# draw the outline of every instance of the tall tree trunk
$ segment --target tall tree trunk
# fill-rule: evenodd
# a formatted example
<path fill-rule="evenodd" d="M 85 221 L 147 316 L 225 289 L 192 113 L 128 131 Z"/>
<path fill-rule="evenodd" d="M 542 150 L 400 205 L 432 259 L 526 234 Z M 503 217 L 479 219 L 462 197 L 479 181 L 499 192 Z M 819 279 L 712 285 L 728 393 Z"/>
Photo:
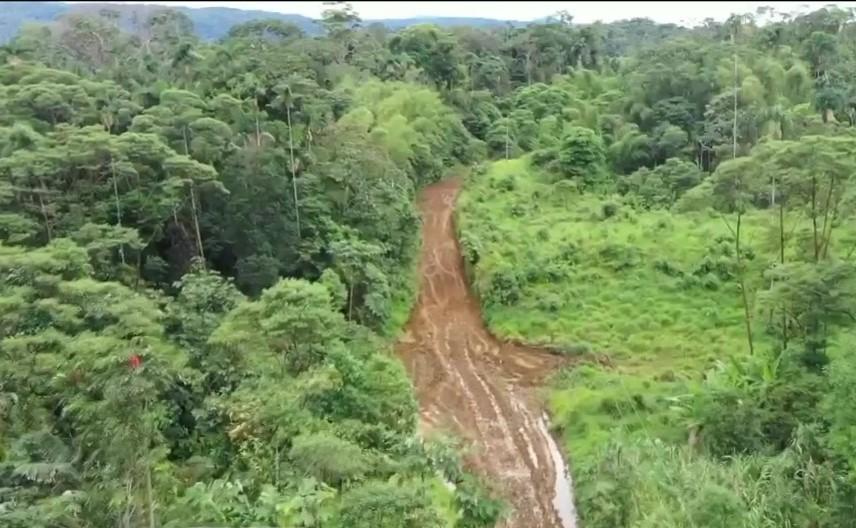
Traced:
<path fill-rule="evenodd" d="M 299 209 L 298 190 L 296 180 L 296 171 L 294 154 L 293 133 L 290 108 L 291 106 L 290 101 L 286 104 L 287 122 L 289 130 L 289 144 L 290 166 L 292 179 L 293 195 L 295 206 L 296 223 L 298 239 L 302 238 L 301 233 L 300 216 Z"/>
<path fill-rule="evenodd" d="M 780 256 L 780 263 L 783 264 L 785 263 L 785 244 L 784 221 L 784 204 L 780 202 L 779 207 L 779 238 L 780 246 L 779 250 Z"/>
<path fill-rule="evenodd" d="M 776 203 L 776 181 L 775 174 L 772 178 L 771 183 L 771 206 L 775 207 Z"/>
<path fill-rule="evenodd" d="M 832 206 L 832 196 L 834 192 L 835 182 L 835 178 L 830 176 L 829 186 L 824 206 L 824 218 L 821 231 L 819 258 L 825 258 L 828 253 L 828 249 L 832 231 L 832 224 L 837 214 L 836 207 Z M 830 213 L 832 213 L 832 217 L 830 219 Z M 827 233 L 827 226 L 829 230 Z"/>
<path fill-rule="evenodd" d="M 134 516 L 135 506 L 134 507 L 133 490 L 134 487 L 133 478 L 130 474 L 125 477 L 125 507 L 119 522 L 121 528 L 132 528 L 133 524 L 132 520 Z"/>
<path fill-rule="evenodd" d="M 197 203 L 195 195 L 194 186 L 193 182 L 190 183 L 190 192 L 195 232 L 198 254 L 201 257 L 203 269 L 206 269 L 206 264 L 198 216 Z"/>
<path fill-rule="evenodd" d="M 817 186 L 816 177 L 812 174 L 811 193 L 811 211 L 813 235 L 813 240 L 814 260 L 816 264 L 819 260 L 819 247 L 817 221 L 817 213 L 816 209 L 817 205 Z"/>
<path fill-rule="evenodd" d="M 738 213 L 737 218 L 735 240 L 739 279 L 739 283 L 744 311 L 744 317 L 746 329 L 747 339 L 749 347 L 750 355 L 754 355 L 754 346 L 751 319 L 751 315 L 746 288 L 745 276 L 743 268 L 740 244 L 741 227 L 742 219 L 742 213 Z"/>
<path fill-rule="evenodd" d="M 348 321 L 352 320 L 353 299 L 354 295 L 354 285 L 352 282 L 349 288 L 348 313 Z"/>
<path fill-rule="evenodd" d="M 505 160 L 508 160 L 509 158 L 509 118 L 506 118 L 505 135 Z"/>
<path fill-rule="evenodd" d="M 134 279 L 134 288 L 138 289 L 140 282 L 141 277 L 143 276 L 142 261 L 143 251 L 146 249 L 144 248 L 137 252 L 136 259 L 136 268 L 137 272 Z M 148 246 L 148 244 L 145 245 Z"/>
<path fill-rule="evenodd" d="M 47 206 L 44 200 L 44 196 L 47 192 L 47 188 L 41 179 L 39 180 L 40 186 L 40 190 L 36 194 L 38 195 L 40 208 L 45 224 L 45 229 L 49 244 L 52 240 L 53 236 L 52 229 L 47 211 Z"/>
<path fill-rule="evenodd" d="M 146 469 L 146 484 L 148 519 L 148 528 L 156 528 L 156 520 L 151 478 L 151 467 L 147 462 Z"/>
<path fill-rule="evenodd" d="M 784 203 L 780 201 L 779 206 L 779 220 L 780 264 L 785 265 L 785 245 L 784 222 Z M 783 350 L 787 349 L 788 343 L 788 334 L 787 315 L 785 310 L 783 308 L 781 317 L 782 331 L 782 344 Z"/>
<path fill-rule="evenodd" d="M 187 131 L 187 127 L 183 125 L 182 130 L 183 138 L 184 152 L 186 156 L 189 156 L 189 144 Z"/>
<path fill-rule="evenodd" d="M 527 85 L 531 85 L 532 83 L 531 66 L 531 52 L 527 51 L 525 55 L 526 63 L 527 81 Z"/>
<path fill-rule="evenodd" d="M 110 162 L 113 188 L 117 220 L 117 226 L 121 228 L 122 227 L 122 214 L 118 191 L 118 186 L 116 173 L 114 160 L 111 153 Z M 119 244 L 119 253 L 122 264 L 125 266 L 126 262 L 123 244 Z"/>
<path fill-rule="evenodd" d="M 731 40 L 732 46 L 734 50 L 733 56 L 734 68 L 733 99 L 733 109 L 734 113 L 733 118 L 733 125 L 732 129 L 733 139 L 732 152 L 733 158 L 736 158 L 737 150 L 737 117 L 738 99 L 737 95 L 738 85 L 738 63 L 736 46 L 734 33 L 732 31 Z"/>
<path fill-rule="evenodd" d="M 261 138 L 259 113 L 259 107 L 257 99 L 254 98 L 255 114 L 256 141 L 257 148 L 261 148 Z"/>

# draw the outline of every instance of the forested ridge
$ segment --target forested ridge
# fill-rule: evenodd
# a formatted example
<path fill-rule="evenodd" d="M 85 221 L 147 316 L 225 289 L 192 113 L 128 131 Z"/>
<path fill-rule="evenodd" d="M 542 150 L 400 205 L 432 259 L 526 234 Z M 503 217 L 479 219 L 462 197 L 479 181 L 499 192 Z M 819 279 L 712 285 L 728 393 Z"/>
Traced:
<path fill-rule="evenodd" d="M 282 21 L 258 20 L 235 26 L 216 44 L 199 40 L 186 14 L 156 10 L 126 32 L 116 11 L 67 15 L 54 25 L 27 25 L 0 53 L 0 524 L 11 527 L 337 526 L 360 527 L 494 526 L 507 510 L 493 484 L 465 471 L 454 442 L 419 438 L 417 406 L 407 374 L 388 346 L 407 318 L 415 295 L 420 222 L 413 197 L 453 167 L 473 165 L 456 218 L 461 247 L 487 325 L 497 336 L 535 343 L 580 360 L 556 375 L 545 392 L 575 478 L 581 526 L 851 526 L 855 523 L 852 397 L 856 363 L 848 354 L 853 341 L 854 170 L 856 166 L 856 29 L 851 12 L 830 7 L 797 17 L 775 15 L 763 26 L 747 15 L 688 29 L 641 20 L 579 26 L 567 12 L 530 27 L 444 29 L 420 24 L 393 33 L 377 25 L 364 27 L 349 4 L 333 3 L 320 21 L 325 34 L 313 37 Z"/>

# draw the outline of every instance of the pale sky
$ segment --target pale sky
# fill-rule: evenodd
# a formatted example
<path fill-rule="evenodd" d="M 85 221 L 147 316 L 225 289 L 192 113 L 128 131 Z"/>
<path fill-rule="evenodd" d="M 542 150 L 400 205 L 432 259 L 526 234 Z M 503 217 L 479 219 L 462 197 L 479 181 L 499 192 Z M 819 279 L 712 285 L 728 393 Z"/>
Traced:
<path fill-rule="evenodd" d="M 497 2 L 466 2 L 454 1 L 432 2 L 364 2 L 356 1 L 351 3 L 363 19 L 404 18 L 423 16 L 479 17 L 527 21 L 551 15 L 561 10 L 566 10 L 573 15 L 576 22 L 587 23 L 598 21 L 608 22 L 638 17 L 646 17 L 662 23 L 666 22 L 693 25 L 709 17 L 721 21 L 733 13 L 754 13 L 759 6 L 770 6 L 781 12 L 800 12 L 813 10 L 832 4 L 842 7 L 856 7 L 856 2 L 747 2 L 743 1 L 725 2 L 554 2 L 533 1 Z M 193 7 L 210 7 L 214 6 L 261 10 L 303 15 L 318 19 L 324 8 L 323 2 L 206 2 L 156 1 L 144 2 L 111 2 L 130 4 L 182 5 Z"/>

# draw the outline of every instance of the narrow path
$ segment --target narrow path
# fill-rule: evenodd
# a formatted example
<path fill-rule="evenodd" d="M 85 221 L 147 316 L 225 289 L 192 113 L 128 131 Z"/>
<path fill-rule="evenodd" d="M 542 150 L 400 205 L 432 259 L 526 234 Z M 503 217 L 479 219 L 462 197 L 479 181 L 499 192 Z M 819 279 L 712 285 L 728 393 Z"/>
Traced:
<path fill-rule="evenodd" d="M 562 458 L 547 428 L 544 415 L 534 393 L 547 374 L 561 364 L 561 358 L 540 351 L 498 341 L 484 327 L 478 303 L 468 289 L 461 255 L 455 234 L 452 215 L 460 181 L 452 179 L 429 186 L 419 195 L 423 220 L 423 245 L 421 257 L 421 292 L 405 333 L 396 348 L 412 378 L 420 405 L 422 427 L 425 432 L 440 431 L 452 432 L 462 438 L 471 450 L 465 462 L 498 488 L 513 510 L 504 526 L 508 528 L 575 528 L 570 482 Z"/>

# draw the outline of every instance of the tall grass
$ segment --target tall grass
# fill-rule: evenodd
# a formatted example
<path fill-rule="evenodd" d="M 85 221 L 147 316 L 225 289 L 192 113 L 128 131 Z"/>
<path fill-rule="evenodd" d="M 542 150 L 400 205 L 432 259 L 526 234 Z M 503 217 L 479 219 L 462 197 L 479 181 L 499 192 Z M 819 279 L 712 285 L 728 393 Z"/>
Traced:
<path fill-rule="evenodd" d="M 545 345 L 570 353 L 607 355 L 609 367 L 587 364 L 555 375 L 547 396 L 555 427 L 561 431 L 578 486 L 578 506 L 587 526 L 691 527 L 736 526 L 788 526 L 801 516 L 793 510 L 809 504 L 793 477 L 800 468 L 791 451 L 775 457 L 751 457 L 722 461 L 693 452 L 690 401 L 702 382 L 705 372 L 719 360 L 748 355 L 740 296 L 734 277 L 731 232 L 721 216 L 711 212 L 678 213 L 664 210 L 639 211 L 621 197 L 579 193 L 573 185 L 555 181 L 522 158 L 497 162 L 470 176 L 458 203 L 456 224 L 476 292 L 480 295 L 485 321 L 498 336 Z M 751 290 L 763 288 L 763 271 L 777 260 L 776 248 L 770 242 L 775 220 L 769 212 L 757 211 L 746 215 L 743 245 L 750 251 L 747 274 Z M 772 338 L 758 330 L 755 347 L 772 345 Z M 752 313 L 762 331 L 765 315 L 756 307 Z"/>

